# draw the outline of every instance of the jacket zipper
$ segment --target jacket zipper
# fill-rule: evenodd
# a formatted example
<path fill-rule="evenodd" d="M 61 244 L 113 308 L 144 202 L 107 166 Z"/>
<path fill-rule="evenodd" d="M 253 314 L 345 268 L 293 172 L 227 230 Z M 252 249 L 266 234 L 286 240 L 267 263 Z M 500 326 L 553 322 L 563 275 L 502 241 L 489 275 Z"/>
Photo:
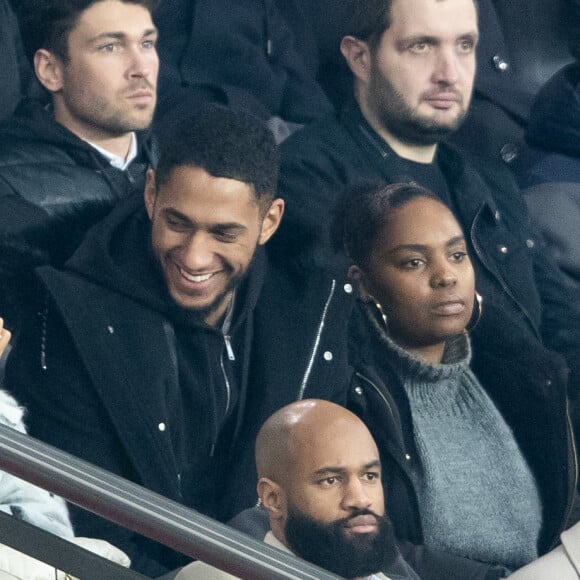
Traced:
<path fill-rule="evenodd" d="M 384 402 L 393 420 L 395 420 L 395 416 L 391 405 L 386 397 L 378 387 L 371 380 L 357 372 L 355 372 L 355 376 L 356 376 L 363 381 L 372 387 Z"/>
<path fill-rule="evenodd" d="M 223 360 L 223 354 L 220 358 L 220 364 L 221 368 L 224 378 L 226 390 L 226 405 L 225 416 L 227 416 L 229 410 L 231 395 L 231 387 L 228 379 Z M 234 360 L 233 358 L 229 360 Z"/>
<path fill-rule="evenodd" d="M 231 343 L 231 339 L 230 335 L 223 334 L 225 345 L 229 360 L 232 361 L 236 361 L 235 356 Z"/>
<path fill-rule="evenodd" d="M 395 422 L 395 417 L 392 406 L 386 397 L 374 382 L 369 379 L 358 372 L 354 372 L 356 376 L 372 388 L 377 393 L 384 403 L 387 408 L 389 413 Z M 423 528 L 420 517 L 420 511 L 416 492 L 414 492 L 411 500 L 414 505 L 416 516 L 415 514 L 416 523 L 420 531 L 421 537 L 423 537 Z M 404 439 L 402 442 L 402 452 L 406 460 L 410 457 L 405 446 Z M 405 469 L 403 469 L 410 481 L 411 487 L 414 491 L 415 488 L 411 477 Z"/>
<path fill-rule="evenodd" d="M 230 331 L 233 317 L 236 295 L 235 290 L 228 306 L 222 328 L 222 334 L 224 341 L 225 347 L 229 361 L 234 361 L 236 360 L 231 341 Z M 225 368 L 223 354 L 223 350 L 220 359 L 220 364 L 225 383 L 226 393 L 226 401 L 225 418 L 228 414 L 231 401 L 231 387 Z M 212 457 L 213 455 L 214 448 L 212 445 Z"/>
<path fill-rule="evenodd" d="M 355 371 L 355 375 L 364 382 L 373 388 L 373 390 L 377 393 L 384 403 L 388 410 L 394 422 L 395 421 L 395 417 L 392 406 L 386 397 L 374 382 L 369 379 L 361 374 Z M 408 458 L 409 456 L 403 440 L 402 445 L 402 449 L 404 457 Z"/>
<path fill-rule="evenodd" d="M 333 278 L 329 295 L 324 306 L 321 318 L 319 324 L 310 358 L 298 393 L 297 400 L 303 400 L 304 395 L 314 362 L 314 360 L 320 345 L 320 340 L 325 323 L 329 307 L 334 295 L 336 287 L 336 280 Z"/>
<path fill-rule="evenodd" d="M 566 411 L 567 433 L 571 443 L 573 457 L 574 479 L 572 490 L 576 491 L 578 482 L 578 462 L 576 444 L 570 415 L 568 398 L 566 396 Z M 568 497 L 567 500 L 567 508 L 563 518 L 561 528 L 563 528 L 567 523 L 574 504 L 574 497 L 575 493 L 573 493 L 572 498 Z M 549 548 L 552 549 L 560 543 L 559 533 Z"/>

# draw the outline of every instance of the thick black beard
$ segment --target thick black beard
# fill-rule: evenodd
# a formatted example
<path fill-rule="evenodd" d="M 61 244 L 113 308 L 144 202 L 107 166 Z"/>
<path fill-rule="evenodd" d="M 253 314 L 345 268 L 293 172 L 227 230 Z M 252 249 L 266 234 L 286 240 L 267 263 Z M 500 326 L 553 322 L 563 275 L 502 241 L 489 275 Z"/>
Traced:
<path fill-rule="evenodd" d="M 294 553 L 303 559 L 345 578 L 365 577 L 383 570 L 396 559 L 398 554 L 392 524 L 387 516 L 379 516 L 368 510 L 357 511 L 349 517 L 327 524 L 322 523 L 294 509 L 289 509 L 285 530 L 286 541 Z M 374 515 L 378 522 L 378 531 L 374 534 L 361 534 L 350 538 L 345 535 L 345 526 L 351 518 L 360 515 Z"/>

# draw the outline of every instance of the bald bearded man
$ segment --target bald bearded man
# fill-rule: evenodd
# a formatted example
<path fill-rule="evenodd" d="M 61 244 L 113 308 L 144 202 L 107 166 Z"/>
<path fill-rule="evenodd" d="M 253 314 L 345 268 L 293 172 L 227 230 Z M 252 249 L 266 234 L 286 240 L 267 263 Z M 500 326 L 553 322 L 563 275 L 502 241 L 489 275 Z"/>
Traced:
<path fill-rule="evenodd" d="M 375 442 L 365 425 L 351 412 L 331 402 L 319 400 L 302 400 L 282 408 L 268 419 L 259 432 L 256 443 L 256 462 L 259 478 L 257 489 L 261 504 L 268 512 L 270 528 L 264 539 L 266 543 L 291 552 L 310 562 L 346 578 L 381 580 L 419 580 L 417 576 L 399 555 L 390 521 L 386 516 L 379 455 Z M 175 580 L 222 580 L 236 578 L 201 562 L 195 562 L 182 570 Z"/>

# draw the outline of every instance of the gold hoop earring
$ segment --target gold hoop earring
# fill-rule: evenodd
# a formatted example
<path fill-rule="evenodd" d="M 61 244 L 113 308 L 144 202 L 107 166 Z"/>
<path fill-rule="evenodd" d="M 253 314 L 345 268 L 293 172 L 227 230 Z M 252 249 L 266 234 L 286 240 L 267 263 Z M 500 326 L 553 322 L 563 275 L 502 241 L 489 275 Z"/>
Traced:
<path fill-rule="evenodd" d="M 482 316 L 483 310 L 483 297 L 475 290 L 475 295 L 474 306 L 471 318 L 466 328 L 467 331 L 471 332 L 477 325 L 480 321 Z"/>
<path fill-rule="evenodd" d="M 378 314 L 377 318 L 379 318 L 383 325 L 386 332 L 388 333 L 388 319 L 386 314 L 383 309 L 381 304 L 373 298 L 369 299 L 369 304 L 375 305 L 374 306 Z"/>

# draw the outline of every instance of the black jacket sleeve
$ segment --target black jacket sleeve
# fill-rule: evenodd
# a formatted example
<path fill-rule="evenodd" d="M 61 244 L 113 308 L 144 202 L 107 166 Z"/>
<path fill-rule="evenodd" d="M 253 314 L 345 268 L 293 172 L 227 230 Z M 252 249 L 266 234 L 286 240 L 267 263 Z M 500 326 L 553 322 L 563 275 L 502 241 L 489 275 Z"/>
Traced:
<path fill-rule="evenodd" d="M 52 309 L 46 313 L 42 299 L 36 304 L 29 303 L 18 340 L 10 356 L 6 372 L 6 387 L 27 410 L 25 421 L 32 436 L 128 479 L 133 479 L 131 467 L 104 408 L 97 395 L 77 353 L 71 338 L 63 323 Z M 105 539 L 129 555 L 134 569 L 151 576 L 156 576 L 185 563 L 166 548 L 133 532 L 71 504 L 70 511 L 76 535 Z M 167 558 L 166 566 L 159 564 Z"/>

